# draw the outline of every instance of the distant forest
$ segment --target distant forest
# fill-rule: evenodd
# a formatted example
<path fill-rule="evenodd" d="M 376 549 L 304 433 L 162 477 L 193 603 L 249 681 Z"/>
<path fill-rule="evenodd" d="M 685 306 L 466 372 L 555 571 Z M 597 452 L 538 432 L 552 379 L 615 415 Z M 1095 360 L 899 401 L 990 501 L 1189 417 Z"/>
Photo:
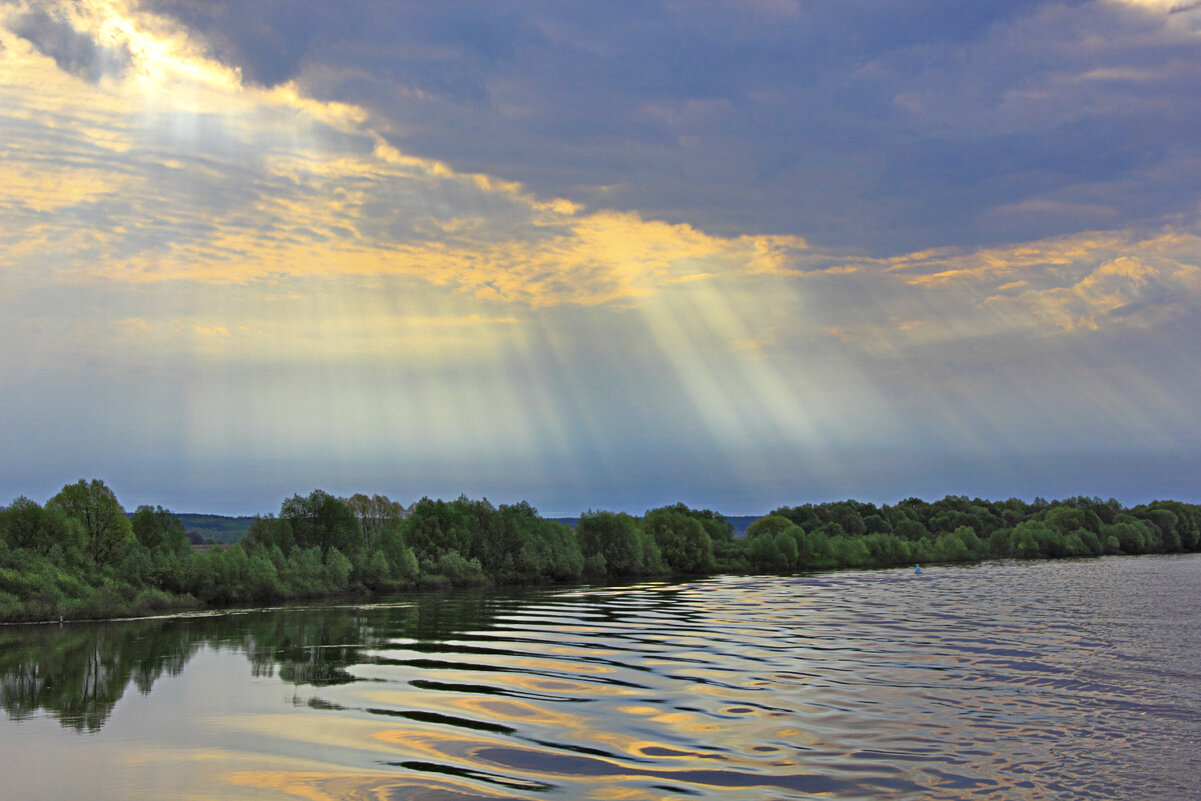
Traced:
<path fill-rule="evenodd" d="M 337 497 L 320 490 L 283 500 L 278 513 L 246 519 L 176 514 L 161 507 L 142 506 L 128 515 L 102 480 L 71 483 L 42 505 L 22 496 L 0 509 L 0 621 L 124 616 L 219 605 L 272 602 L 325 595 L 386 593 L 421 587 L 623 580 L 635 577 L 800 571 L 976 561 L 991 558 L 1029 559 L 1201 551 L 1201 507 L 1172 500 L 1127 507 L 1112 499 L 1086 498 L 989 501 L 953 495 L 931 503 L 914 497 L 883 507 L 852 500 L 779 508 L 749 524 L 742 538 L 724 515 L 679 504 L 648 510 L 640 519 L 623 513 L 590 510 L 570 525 L 543 517 L 526 502 L 495 506 L 486 500 L 422 500 L 406 507 L 381 495 Z M 233 545 L 198 550 L 187 532 L 214 531 L 210 539 L 236 538 L 231 520 L 246 520 L 244 535 Z"/>
<path fill-rule="evenodd" d="M 240 541 L 245 535 L 255 518 L 254 516 L 242 516 L 236 517 L 217 515 L 189 513 L 177 513 L 176 517 L 180 520 L 188 536 L 189 541 L 194 545 L 209 544 L 230 544 Z"/>
<path fill-rule="evenodd" d="M 256 516 L 229 516 L 189 513 L 176 513 L 193 545 L 216 544 L 230 544 L 238 542 L 246 535 Z M 735 536 L 742 536 L 750 525 L 761 516 L 730 516 L 725 518 L 734 528 Z M 575 528 L 578 523 L 579 517 L 557 517 L 549 519 Z"/>

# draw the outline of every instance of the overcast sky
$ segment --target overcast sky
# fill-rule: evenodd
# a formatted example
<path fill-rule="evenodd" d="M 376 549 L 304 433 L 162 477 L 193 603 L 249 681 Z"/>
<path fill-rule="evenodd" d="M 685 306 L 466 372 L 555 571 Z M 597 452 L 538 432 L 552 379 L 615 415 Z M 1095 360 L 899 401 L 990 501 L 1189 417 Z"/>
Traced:
<path fill-rule="evenodd" d="M 882 502 L 945 495 L 1201 500 L 1201 4 L 1160 0 L 970 3 L 951 0 L 330 3 L 325 0 L 0 0 L 0 504 L 22 493 L 40 502 L 78 477 L 104 478 L 124 504 L 236 514 L 274 511 L 292 493 L 376 491 L 407 503 L 422 496 L 528 500 L 548 516 L 605 508 L 635 512 L 677 501 L 739 515 L 846 497 Z"/>

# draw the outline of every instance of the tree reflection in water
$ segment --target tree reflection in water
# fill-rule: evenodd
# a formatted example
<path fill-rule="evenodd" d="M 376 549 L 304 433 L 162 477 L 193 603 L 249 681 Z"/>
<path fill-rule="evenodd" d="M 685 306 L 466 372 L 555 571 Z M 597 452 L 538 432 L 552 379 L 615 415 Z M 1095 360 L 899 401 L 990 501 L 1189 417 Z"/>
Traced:
<path fill-rule="evenodd" d="M 83 733 L 100 730 L 130 685 L 147 695 L 161 676 L 178 676 L 191 658 L 203 648 L 244 653 L 255 677 L 276 677 L 291 684 L 320 686 L 353 682 L 349 667 L 373 660 L 368 653 L 394 639 L 434 640 L 484 625 L 492 617 L 496 596 L 468 593 L 418 595 L 394 604 L 311 606 L 193 616 L 57 625 L 27 625 L 0 627 L 0 706 L 16 721 L 44 712 Z"/>

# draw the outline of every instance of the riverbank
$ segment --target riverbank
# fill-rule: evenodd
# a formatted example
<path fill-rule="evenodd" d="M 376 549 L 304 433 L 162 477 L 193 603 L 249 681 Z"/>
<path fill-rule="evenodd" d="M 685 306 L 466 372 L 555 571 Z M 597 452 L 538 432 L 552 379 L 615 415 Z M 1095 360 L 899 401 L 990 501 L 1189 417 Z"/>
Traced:
<path fill-rule="evenodd" d="M 180 520 L 166 509 L 144 506 L 128 517 L 103 482 L 70 484 L 43 506 L 21 497 L 0 511 L 0 622 L 107 618 L 345 596 L 369 598 L 417 588 L 480 586 L 530 586 L 581 581 L 609 582 L 643 578 L 765 573 L 976 562 L 991 558 L 1036 559 L 1124 554 L 1193 552 L 1201 548 L 1201 507 L 1166 500 L 1125 509 L 1117 501 L 1081 498 L 1050 502 L 990 501 L 952 496 L 930 503 L 913 498 L 881 507 L 854 501 L 780 508 L 754 522 L 740 538 L 723 515 L 678 504 L 648 511 L 641 517 L 602 511 L 583 513 L 574 528 L 542 517 L 528 503 L 494 506 L 486 500 L 422 500 L 406 508 L 379 496 L 340 499 L 319 490 L 283 501 L 279 514 L 255 518 L 241 543 L 201 551 L 190 546 Z"/>
<path fill-rule="evenodd" d="M 194 614 L 239 614 L 262 611 L 344 606 L 358 609 L 371 608 L 380 604 L 395 605 L 398 599 L 414 599 L 440 594 L 454 595 L 465 592 L 573 588 L 603 591 L 627 585 L 627 582 L 592 584 L 570 581 L 536 584 L 501 584 L 486 579 L 472 583 L 458 584 L 436 580 L 384 592 L 357 588 L 320 594 L 270 599 L 254 605 L 241 602 L 225 604 L 205 604 L 193 597 L 141 591 L 130 601 L 113 594 L 112 588 L 100 588 L 94 596 L 47 614 L 36 604 L 17 610 L 0 610 L 0 626 L 100 622 L 188 617 Z M 774 577 L 778 578 L 816 576 L 866 570 L 902 570 L 913 573 L 914 563 L 901 564 L 843 565 L 804 570 L 769 573 L 752 571 L 738 573 L 720 570 L 705 574 L 680 575 L 670 573 L 640 576 L 635 583 L 680 583 L 723 576 L 733 578 Z M 979 559 L 922 563 L 921 576 L 937 575 L 935 568 L 984 566 L 991 563 L 1014 562 L 1012 557 L 986 557 Z M 1025 559 L 1019 561 L 1044 562 L 1059 559 L 1079 560 L 1099 557 L 1065 556 Z M 1140 555 L 1111 554 L 1107 556 L 1136 556 Z"/>

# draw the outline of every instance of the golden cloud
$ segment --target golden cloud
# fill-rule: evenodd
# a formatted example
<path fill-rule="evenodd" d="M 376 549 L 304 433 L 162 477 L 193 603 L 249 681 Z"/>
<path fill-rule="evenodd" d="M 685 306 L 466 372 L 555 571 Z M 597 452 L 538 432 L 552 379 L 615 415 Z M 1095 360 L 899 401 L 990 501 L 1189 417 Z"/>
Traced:
<path fill-rule="evenodd" d="M 9 255 L 41 253 L 54 240 L 53 271 L 65 280 L 135 282 L 185 281 L 231 284 L 288 277 L 403 275 L 487 299 L 537 306 L 633 301 L 667 285 L 726 273 L 780 273 L 806 244 L 797 237 L 717 237 L 688 226 L 644 219 L 633 212 L 585 209 L 567 200 L 537 198 L 516 183 L 488 175 L 459 173 L 443 163 L 406 155 L 384 140 L 361 108 L 313 100 L 292 84 L 268 90 L 245 85 L 237 71 L 203 57 L 203 47 L 166 22 L 125 2 L 94 0 L 53 7 L 81 34 L 132 55 L 129 73 L 92 83 L 63 72 L 52 58 L 18 36 L 4 32 L 2 59 L 8 80 L 0 89 L 0 125 L 9 138 L 0 203 L 19 223 Z M 105 231 L 103 247 L 79 238 L 80 231 Z"/>
<path fill-rule="evenodd" d="M 881 356 L 904 354 L 908 348 L 933 343 L 1010 334 L 1026 337 L 1094 331 L 1116 326 L 1148 327 L 1201 304 L 1201 236 L 1186 230 L 1169 228 L 1141 237 L 1130 231 L 1095 232 L 971 251 L 952 249 L 929 250 L 883 259 L 860 259 L 857 271 L 828 270 L 804 272 L 815 329 L 848 345 Z M 811 280 L 820 274 L 844 287 L 843 294 L 824 299 L 827 285 Z"/>
<path fill-rule="evenodd" d="M 1055 332 L 1145 321 L 1171 307 L 1170 294 L 1198 292 L 1195 262 L 1201 241 L 1191 232 L 1169 229 L 1148 236 L 1109 230 L 976 250 L 940 248 L 885 258 L 818 252 L 795 236 L 715 236 L 690 225 L 647 219 L 632 211 L 587 208 L 565 199 L 538 197 L 518 183 L 406 154 L 385 139 L 361 107 L 315 100 L 294 83 L 267 90 L 245 84 L 237 71 L 205 57 L 203 44 L 163 19 L 118 0 L 87 0 L 47 6 L 82 35 L 130 55 L 130 68 L 93 82 L 69 73 L 31 42 L 11 32 L 13 20 L 27 8 L 16 4 L 0 12 L 0 204 L 7 225 L 0 235 L 0 269 L 8 282 L 228 288 L 248 302 L 340 283 L 362 301 L 369 280 L 418 280 L 440 297 L 450 292 L 461 299 L 411 325 L 371 300 L 370 313 L 348 306 L 321 319 L 325 329 L 341 332 L 335 350 L 415 347 L 414 328 L 421 328 L 435 349 L 457 341 L 466 349 L 497 338 L 496 329 L 515 313 L 482 314 L 479 301 L 540 308 L 559 305 L 644 304 L 682 284 L 693 284 L 709 318 L 740 318 L 783 282 L 807 288 L 807 330 L 878 348 L 1009 330 Z M 221 314 L 189 321 L 174 336 L 208 340 L 202 347 L 259 335 L 281 342 L 292 341 L 328 298 L 284 298 L 294 311 L 246 327 Z M 768 334 L 726 321 L 722 335 L 761 353 Z M 735 312 L 724 299 L 732 280 L 766 277 Z M 1013 211 L 1042 213 L 1049 206 L 1033 200 Z M 676 348 L 681 336 L 662 328 L 658 336 Z M 313 336 L 317 351 L 335 339 Z M 1104 207 L 1074 209 L 1101 215 Z"/>
<path fill-rule="evenodd" d="M 1153 321 L 1171 310 L 1174 299 L 1185 293 L 1195 293 L 1201 286 L 1201 269 L 1187 264 L 1173 263 L 1156 267 L 1137 257 L 1123 256 L 1102 264 L 1072 286 L 1027 291 L 1015 296 L 991 296 L 985 303 L 1010 312 L 1023 311 L 1034 319 L 1068 331 L 1080 329 L 1097 330 L 1107 321 L 1121 321 L 1127 324 L 1143 325 Z"/>

